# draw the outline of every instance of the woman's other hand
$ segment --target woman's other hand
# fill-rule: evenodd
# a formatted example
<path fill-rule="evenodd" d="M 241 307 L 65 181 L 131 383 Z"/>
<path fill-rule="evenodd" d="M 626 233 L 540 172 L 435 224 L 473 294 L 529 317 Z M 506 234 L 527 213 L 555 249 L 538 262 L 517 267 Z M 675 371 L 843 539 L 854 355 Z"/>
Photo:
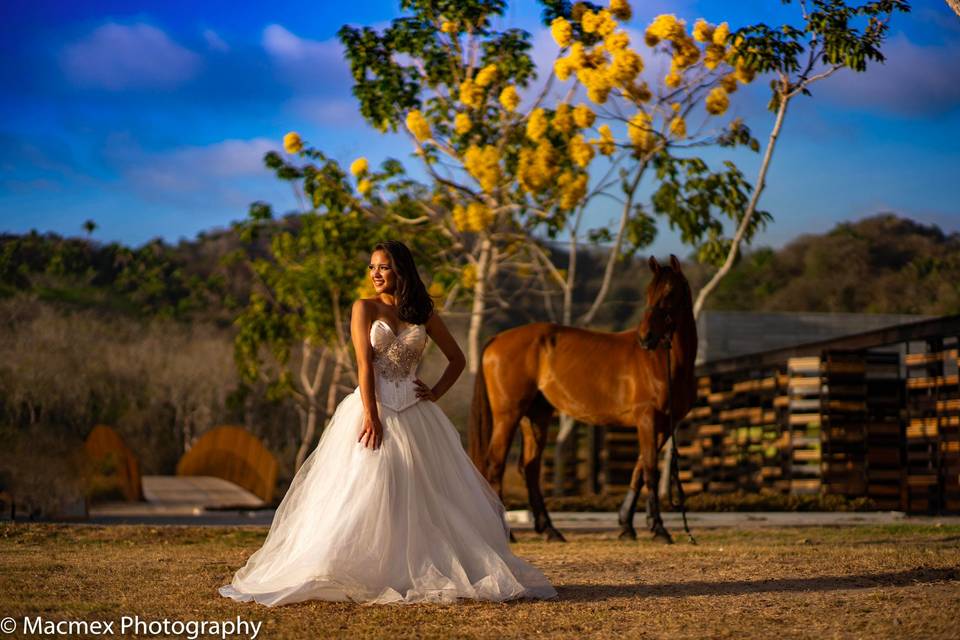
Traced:
<path fill-rule="evenodd" d="M 383 428 L 379 418 L 374 419 L 369 416 L 365 416 L 361 433 L 358 442 L 362 443 L 365 448 L 378 449 L 382 441 Z"/>

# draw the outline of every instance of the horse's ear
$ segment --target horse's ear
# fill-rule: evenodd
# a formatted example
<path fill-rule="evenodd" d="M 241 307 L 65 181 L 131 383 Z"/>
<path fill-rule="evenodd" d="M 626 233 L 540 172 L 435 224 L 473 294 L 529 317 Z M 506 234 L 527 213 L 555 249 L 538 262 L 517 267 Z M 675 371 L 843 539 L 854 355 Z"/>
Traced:
<path fill-rule="evenodd" d="M 670 254 L 670 265 L 673 270 L 678 273 L 682 273 L 681 268 L 680 262 L 674 254 Z"/>
<path fill-rule="evenodd" d="M 652 272 L 655 274 L 659 273 L 660 266 L 655 257 L 652 254 L 649 258 L 648 263 Z"/>

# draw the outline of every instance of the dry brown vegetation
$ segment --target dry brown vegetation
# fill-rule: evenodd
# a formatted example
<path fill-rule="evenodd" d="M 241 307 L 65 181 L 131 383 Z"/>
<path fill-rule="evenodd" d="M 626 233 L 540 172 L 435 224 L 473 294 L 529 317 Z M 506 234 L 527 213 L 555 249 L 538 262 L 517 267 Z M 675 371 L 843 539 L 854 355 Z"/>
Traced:
<path fill-rule="evenodd" d="M 253 528 L 102 526 L 7 523 L 0 526 L 0 616 L 41 615 L 49 619 L 112 619 L 137 614 L 143 619 L 218 620 L 241 618 L 264 621 L 259 638 L 348 637 L 651 637 L 696 638 L 956 637 L 957 604 L 960 600 L 960 526 L 899 525 L 840 528 L 814 528 L 699 531 L 700 546 L 680 543 L 668 547 L 649 542 L 622 543 L 611 534 L 571 534 L 568 544 L 548 544 L 522 531 L 514 551 L 542 568 L 560 591 L 558 601 L 491 603 L 462 602 L 456 605 L 367 606 L 341 603 L 312 602 L 273 608 L 224 600 L 215 592 L 260 544 L 266 530 Z"/>

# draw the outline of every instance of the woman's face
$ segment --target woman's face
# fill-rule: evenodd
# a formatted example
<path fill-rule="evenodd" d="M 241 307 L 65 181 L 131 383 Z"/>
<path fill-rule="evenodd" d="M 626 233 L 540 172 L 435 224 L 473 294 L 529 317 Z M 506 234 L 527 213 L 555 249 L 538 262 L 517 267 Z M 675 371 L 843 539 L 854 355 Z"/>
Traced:
<path fill-rule="evenodd" d="M 378 295 L 383 293 L 392 294 L 396 288 L 396 274 L 392 266 L 389 255 L 386 251 L 378 250 L 372 253 L 370 262 L 368 266 L 370 277 L 375 290 Z"/>

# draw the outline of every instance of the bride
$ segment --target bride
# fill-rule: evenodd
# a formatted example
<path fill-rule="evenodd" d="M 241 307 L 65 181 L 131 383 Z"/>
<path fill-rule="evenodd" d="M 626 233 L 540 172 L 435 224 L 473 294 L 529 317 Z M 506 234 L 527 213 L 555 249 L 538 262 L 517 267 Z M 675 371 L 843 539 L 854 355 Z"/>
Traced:
<path fill-rule="evenodd" d="M 511 553 L 503 505 L 465 453 L 454 425 L 434 402 L 451 387 L 464 368 L 464 355 L 433 306 L 407 246 L 395 240 L 376 245 L 367 268 L 377 296 L 353 303 L 351 333 L 358 361 L 359 387 L 339 404 L 315 449 L 299 469 L 278 508 L 264 544 L 219 592 L 222 596 L 274 606 L 307 600 L 346 600 L 370 603 L 452 602 L 459 598 L 498 601 L 524 597 L 549 598 L 558 595 L 541 571 Z M 450 362 L 433 389 L 416 378 L 416 369 L 429 334 Z"/>

